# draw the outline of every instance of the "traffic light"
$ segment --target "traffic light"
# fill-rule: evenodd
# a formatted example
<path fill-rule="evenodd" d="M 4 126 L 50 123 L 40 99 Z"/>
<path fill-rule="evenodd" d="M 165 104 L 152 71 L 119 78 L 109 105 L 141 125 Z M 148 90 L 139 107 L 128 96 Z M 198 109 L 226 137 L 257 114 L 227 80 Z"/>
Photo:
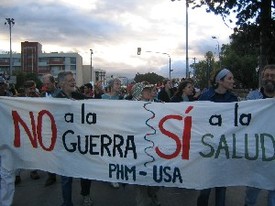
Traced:
<path fill-rule="evenodd" d="M 141 47 L 138 47 L 137 50 L 137 55 L 140 55 L 141 53 Z"/>

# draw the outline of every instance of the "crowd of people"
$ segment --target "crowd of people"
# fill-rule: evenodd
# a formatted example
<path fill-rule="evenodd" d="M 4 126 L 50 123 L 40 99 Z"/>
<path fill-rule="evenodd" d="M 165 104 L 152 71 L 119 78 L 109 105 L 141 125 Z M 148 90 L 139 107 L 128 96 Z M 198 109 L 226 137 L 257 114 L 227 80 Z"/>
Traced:
<path fill-rule="evenodd" d="M 211 87 L 202 92 L 197 90 L 194 86 L 194 82 L 190 79 L 182 79 L 175 88 L 170 79 L 165 79 L 161 88 L 146 82 L 140 82 L 129 86 L 126 90 L 122 90 L 120 78 L 111 78 L 103 88 L 102 82 L 98 82 L 94 85 L 87 83 L 77 88 L 73 73 L 67 71 L 59 73 L 56 80 L 51 74 L 44 75 L 42 79 L 43 85 L 41 92 L 38 90 L 34 81 L 30 79 L 24 83 L 24 88 L 19 91 L 9 91 L 7 81 L 0 75 L 0 96 L 5 96 L 59 98 L 76 99 L 74 100 L 89 99 L 124 100 L 138 101 L 171 102 L 175 103 L 187 101 L 201 101 L 224 102 L 237 102 L 239 97 L 232 93 L 234 85 L 234 76 L 230 70 L 224 68 L 218 71 L 213 79 Z M 250 92 L 247 96 L 246 100 L 273 98 L 275 97 L 275 65 L 267 65 L 263 70 L 260 88 Z M 20 170 L 14 171 L 7 171 L 1 167 L 1 184 L 0 188 L 1 196 L 1 206 L 11 206 L 15 189 L 15 184 L 21 184 Z M 136 206 L 160 206 L 161 204 L 157 195 L 159 187 L 143 186 L 136 186 Z M 197 200 L 197 206 L 207 206 L 211 189 L 215 190 L 215 206 L 225 206 L 226 192 L 226 187 L 217 187 L 201 190 Z M 73 177 L 62 176 L 61 179 L 63 201 L 62 206 L 72 206 L 72 185 Z M 93 201 L 90 195 L 91 180 L 85 179 L 81 179 L 81 194 L 83 197 L 83 206 L 89 206 L 93 205 Z M 244 205 L 249 206 L 256 205 L 257 197 L 261 190 L 257 188 L 247 187 Z M 56 183 L 56 174 L 48 172 L 48 177 L 45 183 L 45 187 Z M 275 206 L 275 190 L 273 191 L 268 191 L 268 206 Z M 30 171 L 30 177 L 35 180 L 40 178 L 37 169 Z M 112 183 L 113 187 L 118 188 L 119 183 Z M 0 167 L 1 165 L 1 155 L 0 157 Z"/>

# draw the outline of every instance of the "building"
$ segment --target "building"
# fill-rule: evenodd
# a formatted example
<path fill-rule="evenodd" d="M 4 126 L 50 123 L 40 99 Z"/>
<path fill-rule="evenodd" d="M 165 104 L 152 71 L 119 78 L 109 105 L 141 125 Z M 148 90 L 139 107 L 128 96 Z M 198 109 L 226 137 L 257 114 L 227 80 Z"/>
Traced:
<path fill-rule="evenodd" d="M 7 52 L 8 53 L 0 54 L 0 74 L 3 75 L 9 75 L 10 63 L 10 54 Z M 21 71 L 21 54 L 15 53 L 16 54 L 12 54 L 12 72 L 17 71 Z"/>
<path fill-rule="evenodd" d="M 92 70 L 91 71 L 91 66 L 89 65 L 83 65 L 83 80 L 84 84 L 87 83 L 91 82 L 95 83 L 99 81 L 103 81 L 105 84 L 106 80 L 106 71 L 105 71 L 101 69 L 92 68 L 94 69 Z"/>
<path fill-rule="evenodd" d="M 77 53 L 62 53 L 64 52 L 58 53 L 59 52 L 43 53 L 42 50 L 42 45 L 37 42 L 30 42 L 26 41 L 21 43 L 21 54 L 12 54 L 12 75 L 17 71 L 36 73 L 38 76 L 42 76 L 43 74 L 50 73 L 57 78 L 57 74 L 62 71 L 72 71 L 75 75 L 77 86 L 79 86 L 84 83 L 88 82 L 88 80 L 91 76 L 95 77 L 97 75 L 91 75 L 91 71 L 91 70 L 87 71 L 90 75 L 83 75 L 84 68 L 83 63 L 82 57 Z M 0 74 L 9 74 L 10 57 L 8 52 L 7 54 L 0 54 Z M 84 76 L 87 80 L 84 81 Z"/>
<path fill-rule="evenodd" d="M 21 69 L 23 72 L 34 73 L 38 73 L 39 75 L 39 64 L 38 66 L 39 59 L 39 55 L 43 54 L 42 53 L 42 46 L 40 43 L 36 42 L 32 42 L 24 41 L 26 42 L 21 42 Z"/>
<path fill-rule="evenodd" d="M 54 76 L 57 77 L 58 73 L 62 71 L 71 71 L 75 76 L 76 81 L 78 86 L 82 85 L 83 84 L 83 80 L 82 67 L 83 67 L 82 58 L 78 53 L 63 53 L 54 52 L 50 53 L 43 53 L 39 55 L 38 68 L 37 74 L 42 76 L 43 74 L 50 73 Z"/>

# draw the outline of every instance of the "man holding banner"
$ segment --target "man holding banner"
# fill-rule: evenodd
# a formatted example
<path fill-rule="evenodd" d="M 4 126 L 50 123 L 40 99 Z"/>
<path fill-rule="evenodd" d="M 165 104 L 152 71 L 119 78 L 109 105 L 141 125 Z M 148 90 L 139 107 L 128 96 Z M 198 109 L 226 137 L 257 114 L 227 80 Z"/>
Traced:
<path fill-rule="evenodd" d="M 76 83 L 72 72 L 68 71 L 66 71 L 58 74 L 58 83 L 60 87 L 61 90 L 56 94 L 52 97 L 59 98 L 65 98 L 78 100 L 82 99 L 86 99 L 88 98 L 84 95 L 78 92 L 76 92 Z M 62 188 L 63 203 L 62 206 L 73 206 L 72 199 L 72 183 L 73 177 L 61 176 Z M 83 206 L 91 206 L 93 203 L 90 197 L 90 192 L 91 180 L 87 179 L 81 179 L 81 194 L 83 197 Z"/>
<path fill-rule="evenodd" d="M 159 206 L 161 205 L 158 199 L 157 194 L 159 187 L 151 186 L 137 185 L 136 188 L 136 206 Z M 152 101 L 153 97 L 152 96 L 152 86 L 146 84 L 141 82 L 142 83 L 137 83 L 133 86 L 132 91 L 132 100 L 135 101 Z"/>
<path fill-rule="evenodd" d="M 250 92 L 247 97 L 247 100 L 273 98 L 275 97 L 275 65 L 266 65 L 263 70 L 262 79 L 262 88 Z M 251 187 L 247 187 L 246 191 L 245 206 L 255 206 L 256 204 L 257 199 L 260 192 L 260 189 Z M 275 206 L 275 190 L 269 190 L 268 193 L 268 206 Z"/>

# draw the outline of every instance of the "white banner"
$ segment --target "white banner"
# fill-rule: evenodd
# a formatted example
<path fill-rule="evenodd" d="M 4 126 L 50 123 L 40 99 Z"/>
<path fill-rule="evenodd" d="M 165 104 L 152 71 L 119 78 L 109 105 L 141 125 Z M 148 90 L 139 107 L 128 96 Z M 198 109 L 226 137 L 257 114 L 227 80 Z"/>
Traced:
<path fill-rule="evenodd" d="M 148 185 L 200 189 L 221 186 L 250 186 L 275 190 L 275 130 L 274 99 L 246 101 L 235 103 L 192 102 L 172 103 L 152 103 L 121 100 L 87 100 L 77 101 L 65 99 L 0 97 L 0 104 L 0 141 L 0 154 L 2 158 L 2 166 L 9 170 L 18 168 L 43 170 L 67 176 L 78 177 L 114 182 Z"/>

